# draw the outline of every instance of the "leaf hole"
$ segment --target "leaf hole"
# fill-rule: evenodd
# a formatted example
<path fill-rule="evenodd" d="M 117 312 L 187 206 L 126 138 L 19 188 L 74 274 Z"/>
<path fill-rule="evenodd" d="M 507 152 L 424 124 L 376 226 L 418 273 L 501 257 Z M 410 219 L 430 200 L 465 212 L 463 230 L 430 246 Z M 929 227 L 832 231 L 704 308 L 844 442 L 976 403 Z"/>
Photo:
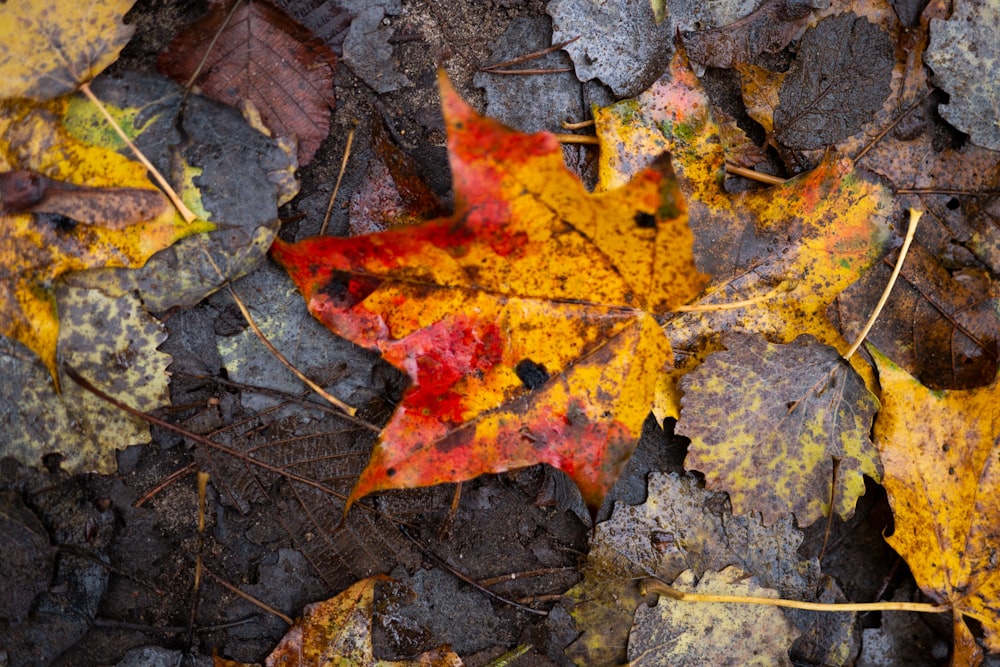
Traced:
<path fill-rule="evenodd" d="M 525 387 L 531 391 L 542 386 L 547 382 L 550 376 L 544 366 L 535 362 L 530 359 L 522 359 L 515 367 L 515 372 Z"/>
<path fill-rule="evenodd" d="M 951 197 L 946 204 L 946 208 L 950 210 L 955 210 L 959 208 L 960 204 L 958 199 L 954 197 Z"/>

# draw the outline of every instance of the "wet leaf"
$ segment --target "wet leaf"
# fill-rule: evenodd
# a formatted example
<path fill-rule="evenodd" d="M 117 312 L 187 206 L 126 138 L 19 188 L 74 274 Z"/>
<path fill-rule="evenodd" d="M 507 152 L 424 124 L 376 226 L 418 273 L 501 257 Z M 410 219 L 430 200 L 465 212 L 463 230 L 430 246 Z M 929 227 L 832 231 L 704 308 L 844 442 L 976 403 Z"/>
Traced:
<path fill-rule="evenodd" d="M 350 232 L 355 235 L 383 231 L 393 226 L 412 224 L 442 216 L 445 212 L 439 199 L 420 174 L 416 163 L 393 142 L 388 130 L 381 118 L 375 117 L 372 122 L 371 137 L 373 152 L 364 178 L 351 199 L 349 213 Z"/>
<path fill-rule="evenodd" d="M 565 470 L 579 486 L 588 505 L 596 509 L 634 447 L 650 405 L 656 375 L 670 360 L 670 349 L 654 316 L 691 299 L 704 283 L 687 250 L 691 243 L 685 208 L 668 165 L 662 162 L 617 191 L 591 196 L 562 163 L 561 150 L 553 135 L 523 135 L 477 115 L 441 80 L 456 194 L 456 213 L 450 218 L 354 239 L 317 238 L 290 245 L 276 241 L 271 253 L 290 273 L 309 304 L 310 311 L 335 332 L 381 354 L 413 380 L 352 493 L 352 501 L 377 490 L 432 485 L 544 462 Z"/>
<path fill-rule="evenodd" d="M 990 384 L 997 375 L 1000 349 L 1000 300 L 994 297 L 995 287 L 986 271 L 948 271 L 941 261 L 915 243 L 910 249 L 897 282 L 889 299 L 867 340 L 892 356 L 900 366 L 919 378 L 922 383 L 933 389 L 964 389 Z M 879 298 L 895 264 L 898 253 L 893 253 L 839 296 L 831 310 L 848 339 L 858 335 Z"/>
<path fill-rule="evenodd" d="M 766 525 L 791 510 L 802 527 L 830 514 L 831 484 L 835 481 L 833 509 L 843 520 L 852 516 L 857 498 L 864 494 L 864 474 L 878 481 L 880 474 L 877 453 L 868 436 L 878 403 L 860 378 L 834 348 L 818 344 L 812 336 L 802 336 L 787 345 L 772 345 L 760 337 L 729 334 L 721 340 L 728 351 L 711 354 L 706 361 L 681 379 L 682 413 L 676 432 L 692 439 L 685 466 L 705 473 L 708 488 L 729 491 L 735 512 L 760 511 Z"/>
<path fill-rule="evenodd" d="M 638 667 L 654 666 L 667 664 L 685 666 L 734 664 L 767 666 L 792 664 L 787 651 L 799 633 L 787 620 L 779 608 L 761 605 L 682 602 L 662 595 L 655 607 L 639 606 L 629 639 L 628 665 Z M 699 579 L 689 570 L 680 575 L 672 586 L 684 592 L 721 595 L 737 595 L 775 598 L 780 597 L 777 591 L 763 587 L 751 576 L 734 566 L 718 572 L 707 572 Z"/>
<path fill-rule="evenodd" d="M 761 53 L 775 53 L 785 48 L 802 30 L 811 18 L 814 9 L 829 6 L 829 0 L 767 0 L 750 14 L 733 23 L 695 32 L 684 32 L 683 36 L 688 55 L 693 60 L 709 67 L 730 68 L 747 61 Z"/>
<path fill-rule="evenodd" d="M 372 577 L 358 582 L 335 597 L 325 601 L 306 606 L 301 618 L 297 620 L 267 659 L 267 665 L 274 667 L 310 667 L 316 665 L 336 665 L 366 667 L 460 667 L 463 663 L 459 657 L 444 647 L 427 652 L 406 661 L 385 661 L 374 658 L 371 635 L 374 589 L 378 581 L 386 581 L 387 577 Z"/>
<path fill-rule="evenodd" d="M 670 152 L 676 166 L 679 185 L 689 204 L 696 265 L 714 276 L 696 306 L 746 302 L 743 306 L 674 315 L 665 326 L 674 348 L 682 351 L 675 369 L 663 378 L 661 397 L 657 404 L 657 416 L 680 416 L 676 379 L 719 347 L 718 336 L 724 331 L 759 333 L 776 342 L 789 342 L 805 332 L 844 352 L 849 344 L 826 318 L 827 306 L 881 256 L 889 235 L 888 215 L 892 200 L 889 189 L 853 168 L 850 161 L 829 156 L 813 170 L 776 187 L 730 195 L 723 190 L 725 151 L 707 98 L 682 53 L 677 53 L 668 74 L 638 98 L 594 111 L 598 137 L 602 144 L 600 171 L 601 187 L 614 187 L 665 150 Z"/>
<path fill-rule="evenodd" d="M 998 55 L 1000 55 L 1000 9 L 995 2 L 956 2 L 951 17 L 947 20 L 931 20 L 931 43 L 924 57 L 926 63 L 934 70 L 934 81 L 949 94 L 949 103 L 938 106 L 941 116 L 961 131 L 969 134 L 972 142 L 980 146 L 994 150 L 1000 150 L 1000 127 L 997 122 L 1000 95 L 995 78 L 983 73 L 996 71 Z"/>
<path fill-rule="evenodd" d="M 0 333 L 21 342 L 39 356 L 56 380 L 56 345 L 59 331 L 54 292 L 56 280 L 68 272 L 101 267 L 140 267 L 155 253 L 186 236 L 214 228 L 202 220 L 188 225 L 150 183 L 144 167 L 107 148 L 78 140 L 59 123 L 68 108 L 66 97 L 43 104 L 9 101 L 0 106 L 0 169 L 17 174 L 5 178 L 19 181 L 25 191 L 36 190 L 20 203 L 36 201 L 26 209 L 48 209 L 40 212 L 11 212 L 0 215 Z"/>
<path fill-rule="evenodd" d="M 817 560 L 801 560 L 797 551 L 804 538 L 789 514 L 765 528 L 758 515 L 733 516 L 726 494 L 702 489 L 695 477 L 652 473 L 649 477 L 647 502 L 634 507 L 618 503 L 610 520 L 597 525 L 588 558 L 582 570 L 583 581 L 565 594 L 561 603 L 571 613 L 582 636 L 567 648 L 567 653 L 578 665 L 590 667 L 622 664 L 626 658 L 628 635 L 636 609 L 642 605 L 641 582 L 647 576 L 670 582 L 689 568 L 696 576 L 733 565 L 756 576 L 758 581 L 789 599 L 834 601 L 844 599 L 833 580 L 821 573 Z M 785 614 L 802 631 L 792 650 L 792 657 L 832 665 L 844 664 L 854 652 L 854 614 L 835 614 L 789 610 Z"/>
<path fill-rule="evenodd" d="M 276 135 L 297 139 L 299 164 L 307 165 L 329 132 L 331 110 L 335 104 L 333 81 L 336 59 L 332 51 L 305 28 L 269 2 L 231 0 L 214 4 L 209 13 L 177 35 L 159 57 L 158 69 L 183 84 L 198 72 L 196 83 L 204 94 L 235 107 L 248 100 L 260 114 L 265 125 Z"/>
<path fill-rule="evenodd" d="M 890 78 L 895 62 L 893 45 L 887 34 L 865 19 L 849 13 L 836 17 L 826 18 L 805 34 L 799 46 L 799 52 L 783 83 L 779 96 L 780 102 L 774 114 L 775 138 L 785 146 L 802 149 L 821 148 L 853 134 L 879 110 L 890 91 Z"/>
<path fill-rule="evenodd" d="M 982 627 L 986 649 L 1000 652 L 1000 573 L 995 562 L 1000 542 L 1000 531 L 996 518 L 1000 513 L 1000 463 L 997 456 L 1000 431 L 1000 382 L 969 391 L 934 391 L 927 388 L 880 353 L 873 351 L 882 388 L 882 408 L 875 422 L 874 433 L 884 467 L 883 481 L 895 519 L 895 532 L 885 540 L 905 559 L 919 586 L 935 602 L 949 605 L 954 609 L 955 664 L 978 664 L 982 653 L 965 620 L 970 619 Z"/>
<path fill-rule="evenodd" d="M 118 58 L 119 53 L 132 36 L 134 28 L 123 23 L 122 18 L 134 4 L 134 0 L 98 0 L 82 3 L 66 3 L 53 0 L 19 0 L 0 4 L 0 32 L 4 37 L 0 44 L 0 99 L 23 98 L 45 101 L 68 93 L 93 78 Z"/>
<path fill-rule="evenodd" d="M 774 112 L 779 103 L 779 91 L 786 76 L 786 72 L 775 73 L 751 64 L 738 63 L 734 66 L 740 72 L 742 96 L 749 116 L 763 127 L 769 138 L 774 130 Z"/>
<path fill-rule="evenodd" d="M 117 449 L 148 442 L 150 438 L 148 424 L 119 410 L 93 395 L 62 375 L 61 392 L 57 392 L 50 379 L 50 372 L 43 363 L 10 339 L 0 339 L 0 374 L 5 380 L 0 386 L 0 436 L 4 443 L 4 454 L 12 456 L 25 465 L 39 467 L 45 454 L 62 453 L 62 468 L 71 473 L 87 472 L 112 473 L 117 469 Z M 172 357 L 156 349 L 167 337 L 162 325 L 144 311 L 141 301 L 133 294 L 110 297 L 95 289 L 62 287 L 57 291 L 60 322 L 58 348 L 63 361 L 115 397 L 143 411 L 151 411 L 169 404 L 169 376 L 166 370 Z"/>

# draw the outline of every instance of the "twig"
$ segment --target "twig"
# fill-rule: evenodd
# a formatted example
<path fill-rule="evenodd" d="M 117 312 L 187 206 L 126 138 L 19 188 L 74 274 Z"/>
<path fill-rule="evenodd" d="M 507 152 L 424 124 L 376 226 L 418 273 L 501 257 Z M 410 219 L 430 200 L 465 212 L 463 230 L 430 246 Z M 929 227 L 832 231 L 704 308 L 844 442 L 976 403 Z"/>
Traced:
<path fill-rule="evenodd" d="M 135 501 L 133 503 L 133 507 L 139 508 L 164 489 L 172 484 L 197 471 L 198 467 L 197 462 L 192 462 L 176 470 L 158 483 L 157 485 L 148 491 Z"/>
<path fill-rule="evenodd" d="M 561 121 L 561 128 L 568 130 L 584 129 L 595 125 L 595 121 L 592 119 L 578 122 Z"/>
<path fill-rule="evenodd" d="M 580 36 L 553 45 L 544 49 L 531 53 L 516 57 L 512 59 L 481 68 L 479 71 L 485 72 L 496 73 L 496 70 L 508 67 L 542 57 L 547 54 L 563 48 L 569 44 L 578 40 Z"/>
<path fill-rule="evenodd" d="M 726 173 L 741 176 L 748 179 L 770 185 L 780 185 L 785 183 L 786 179 L 748 169 L 726 162 L 725 167 Z"/>
<path fill-rule="evenodd" d="M 125 133 L 103 104 L 91 90 L 88 83 L 84 83 L 80 89 L 97 108 L 116 133 L 131 150 L 136 158 L 142 163 L 187 223 L 192 223 L 198 216 L 190 210 L 172 187 Z"/>
<path fill-rule="evenodd" d="M 901 270 L 906 255 L 914 237 L 917 224 L 923 212 L 910 208 L 910 219 L 906 235 L 895 266 L 888 282 L 874 310 L 867 321 L 865 326 L 850 348 L 843 356 L 844 360 L 849 360 L 861 345 L 873 327 L 877 318 L 887 301 Z"/>
<path fill-rule="evenodd" d="M 290 626 L 294 624 L 293 619 L 263 602 L 257 598 L 241 590 L 219 576 L 206 567 L 203 567 L 204 572 L 213 578 L 219 584 L 228 590 L 252 604 L 269 613 L 280 618 Z"/>
<path fill-rule="evenodd" d="M 658 594 L 680 601 L 723 603 L 754 604 L 790 608 L 813 611 L 838 612 L 905 611 L 928 613 L 944 613 L 952 611 L 952 606 L 926 603 L 898 602 L 852 603 L 816 603 L 765 597 L 707 594 L 683 592 L 662 582 L 654 580 L 644 584 L 645 592 Z"/>
<path fill-rule="evenodd" d="M 483 70 L 491 74 L 504 75 L 543 75 L 561 73 L 573 71 L 572 68 L 566 67 L 560 67 L 562 68 L 532 69 L 515 70 L 507 69 L 495 69 Z"/>
<path fill-rule="evenodd" d="M 587 135 L 577 135 L 556 133 L 555 136 L 560 143 L 567 144 L 575 144 L 598 145 L 600 144 L 598 137 Z"/>
<path fill-rule="evenodd" d="M 200 75 L 208 58 L 215 46 L 222 33 L 226 30 L 236 10 L 242 4 L 238 1 L 232 3 L 232 6 L 218 29 L 211 39 L 196 68 L 184 85 L 184 87 L 188 92 L 192 89 L 195 82 Z"/>
<path fill-rule="evenodd" d="M 355 134 L 358 120 L 354 120 L 354 125 L 349 132 L 347 138 L 338 176 L 332 193 L 329 202 L 319 234 L 321 236 L 325 234 L 332 212 L 335 201 L 340 188 L 341 184 L 351 152 L 353 141 Z"/>

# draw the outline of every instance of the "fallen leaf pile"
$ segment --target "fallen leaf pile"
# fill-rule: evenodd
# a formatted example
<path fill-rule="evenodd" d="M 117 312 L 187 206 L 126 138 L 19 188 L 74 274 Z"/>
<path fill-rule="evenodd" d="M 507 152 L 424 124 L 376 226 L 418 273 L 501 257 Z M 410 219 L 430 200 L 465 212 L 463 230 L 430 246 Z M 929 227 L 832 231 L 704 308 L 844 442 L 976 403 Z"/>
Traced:
<path fill-rule="evenodd" d="M 371 127 L 374 158 L 349 203 L 353 237 L 277 238 L 277 208 L 296 194 L 295 168 L 310 161 L 329 133 L 335 61 L 333 48 L 269 2 L 222 1 L 177 36 L 159 58 L 160 70 L 219 101 L 197 97 L 161 78 L 131 73 L 90 81 L 115 60 L 131 31 L 120 21 L 131 2 L 79 3 L 71 9 L 37 0 L 0 6 L 0 109 L 0 372 L 0 429 L 6 453 L 33 465 L 61 439 L 68 470 L 114 470 L 114 448 L 148 440 L 147 427 L 65 381 L 59 395 L 62 361 L 144 412 L 169 401 L 162 325 L 146 312 L 191 306 L 269 255 L 288 273 L 314 317 L 333 333 L 385 360 L 408 382 L 351 491 L 336 500 L 346 513 L 372 493 L 455 483 L 544 463 L 567 474 L 596 518 L 634 450 L 650 412 L 689 441 L 683 474 L 649 474 L 646 501 L 603 508 L 579 582 L 558 601 L 579 632 L 565 654 L 578 664 L 854 664 L 860 627 L 855 614 L 649 598 L 643 583 L 656 580 L 681 591 L 829 602 L 847 601 L 818 559 L 799 556 L 803 528 L 851 518 L 867 488 L 883 485 L 894 519 L 884 539 L 904 559 L 925 598 L 953 613 L 953 665 L 975 665 L 1000 648 L 1000 500 L 1000 317 L 999 148 L 995 80 L 997 52 L 997 3 L 932 1 L 908 20 L 886 0 L 740 3 L 700 8 L 684 2 L 549 3 L 556 40 L 580 33 L 567 49 L 580 80 L 601 79 L 624 99 L 593 110 L 599 155 L 593 193 L 567 165 L 555 135 L 520 133 L 478 113 L 439 75 L 454 199 L 450 216 L 380 120 Z M 394 663 L 378 661 L 371 637 L 376 577 L 308 608 L 267 660 L 269 664 L 461 664 L 447 647 Z M 289 494 L 329 494 L 326 451 L 302 443 L 267 450 L 212 450 L 286 478 Z M 96 95 L 127 136 L 164 172 L 198 220 L 185 221 L 91 102 Z M 902 231 L 911 208 L 926 214 L 884 309 L 857 354 L 855 344 L 899 262 Z M 747 114 L 735 119 L 715 109 L 696 70 L 727 70 Z M 246 380 L 248 333 L 218 344 L 219 358 L 238 381 Z M 384 15 L 345 3 L 340 9 L 374 36 Z M 278 323 L 279 340 L 300 341 L 294 324 Z M 727 177 L 727 171 L 768 180 L 767 188 Z M 388 69 L 380 91 L 409 80 Z M 634 31 L 598 29 L 609 20 L 633 23 Z M 260 499 L 270 483 L 247 472 Z M 319 528 L 336 522 L 326 504 Z M 350 35 L 335 48 L 356 54 Z M 942 118 L 967 137 L 942 130 Z"/>

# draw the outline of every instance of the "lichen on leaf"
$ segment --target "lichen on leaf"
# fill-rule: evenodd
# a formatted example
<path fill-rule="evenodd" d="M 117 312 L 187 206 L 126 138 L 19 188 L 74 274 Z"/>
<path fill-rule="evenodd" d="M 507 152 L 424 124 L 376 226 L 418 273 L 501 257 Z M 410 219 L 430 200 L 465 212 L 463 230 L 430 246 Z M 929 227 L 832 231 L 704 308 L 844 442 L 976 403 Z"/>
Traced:
<path fill-rule="evenodd" d="M 694 267 L 685 205 L 668 162 L 660 161 L 618 190 L 591 195 L 562 162 L 561 149 L 552 134 L 522 135 L 475 113 L 442 77 L 442 95 L 456 199 L 454 215 L 419 225 L 351 239 L 314 238 L 293 245 L 276 241 L 271 255 L 288 270 L 316 316 L 334 332 L 383 355 L 413 380 L 351 495 L 352 502 L 374 491 L 466 480 L 489 473 L 545 462 L 569 473 L 592 508 L 597 508 L 633 449 L 651 404 L 656 376 L 673 358 L 656 317 L 692 299 L 706 280 Z"/>

